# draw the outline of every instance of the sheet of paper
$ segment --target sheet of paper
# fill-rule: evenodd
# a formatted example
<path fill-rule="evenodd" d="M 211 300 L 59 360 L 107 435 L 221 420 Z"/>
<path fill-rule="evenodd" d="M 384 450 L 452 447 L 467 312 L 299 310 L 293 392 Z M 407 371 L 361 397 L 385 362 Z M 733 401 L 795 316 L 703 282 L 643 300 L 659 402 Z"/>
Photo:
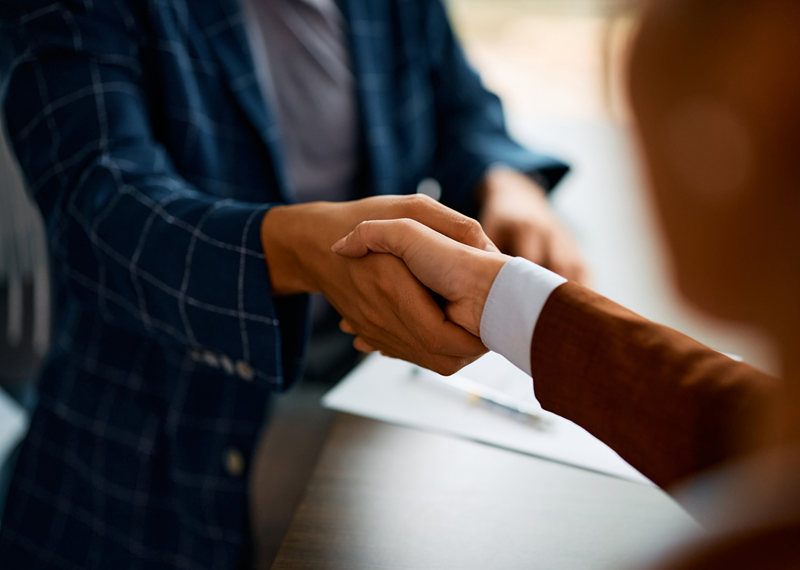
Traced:
<path fill-rule="evenodd" d="M 652 484 L 610 448 L 574 423 L 542 410 L 533 394 L 531 379 L 498 354 L 490 353 L 459 372 L 457 376 L 475 381 L 536 407 L 538 420 L 484 402 L 438 380 L 440 376 L 402 361 L 371 355 L 322 399 L 326 407 L 387 422 L 456 436 L 643 483 Z"/>

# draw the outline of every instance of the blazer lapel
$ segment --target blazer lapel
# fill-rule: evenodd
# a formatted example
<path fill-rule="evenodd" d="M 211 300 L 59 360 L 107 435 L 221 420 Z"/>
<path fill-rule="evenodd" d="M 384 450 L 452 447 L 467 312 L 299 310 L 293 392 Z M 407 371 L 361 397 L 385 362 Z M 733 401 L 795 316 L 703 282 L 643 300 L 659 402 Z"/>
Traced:
<path fill-rule="evenodd" d="M 340 6 L 347 22 L 351 54 L 356 81 L 362 127 L 365 139 L 372 189 L 375 194 L 388 194 L 397 193 L 397 161 L 394 155 L 396 147 L 392 138 L 393 131 L 389 122 L 391 115 L 391 74 L 392 69 L 391 54 L 387 47 L 387 38 L 391 33 L 391 24 L 389 2 L 376 0 L 340 0 Z"/>
<path fill-rule="evenodd" d="M 237 0 L 187 0 L 187 6 L 220 63 L 232 94 L 263 140 L 272 159 L 276 180 L 282 196 L 286 202 L 292 203 L 298 201 L 289 186 L 277 124 L 271 115 L 259 85 L 243 21 L 243 12 Z"/>

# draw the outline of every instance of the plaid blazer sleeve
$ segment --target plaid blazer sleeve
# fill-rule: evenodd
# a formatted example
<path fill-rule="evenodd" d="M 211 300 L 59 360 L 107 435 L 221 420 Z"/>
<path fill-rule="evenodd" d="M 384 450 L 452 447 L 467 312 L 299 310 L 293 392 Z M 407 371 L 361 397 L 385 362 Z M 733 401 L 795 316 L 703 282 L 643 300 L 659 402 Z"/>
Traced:
<path fill-rule="evenodd" d="M 450 207 L 469 212 L 476 206 L 470 202 L 475 188 L 491 164 L 500 163 L 532 175 L 548 190 L 552 189 L 570 169 L 566 164 L 555 158 L 530 151 L 513 140 L 507 133 L 502 105 L 498 97 L 483 86 L 480 77 L 468 62 L 460 45 L 451 28 L 442 0 L 426 0 L 423 15 L 425 38 L 432 62 L 432 79 L 435 101 L 439 144 L 433 174 L 442 185 L 442 200 Z"/>
<path fill-rule="evenodd" d="M 76 298 L 101 312 L 107 321 L 145 334 L 163 344 L 181 348 L 212 351 L 246 365 L 256 377 L 277 385 L 298 366 L 304 334 L 305 298 L 289 298 L 274 303 L 260 239 L 260 221 L 271 206 L 220 197 L 190 184 L 181 177 L 163 146 L 157 142 L 147 103 L 147 87 L 138 52 L 143 30 L 137 30 L 137 18 L 121 1 L 77 2 L 7 1 L 1 4 L 3 76 L 7 78 L 4 105 L 10 137 L 31 190 L 45 217 L 54 262 Z M 281 315 L 292 322 L 282 327 Z"/>

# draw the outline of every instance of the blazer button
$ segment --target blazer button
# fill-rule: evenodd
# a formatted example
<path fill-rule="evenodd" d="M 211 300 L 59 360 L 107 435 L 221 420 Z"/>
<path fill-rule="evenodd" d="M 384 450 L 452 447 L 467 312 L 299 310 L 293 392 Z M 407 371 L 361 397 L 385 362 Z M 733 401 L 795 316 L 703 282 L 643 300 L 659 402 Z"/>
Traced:
<path fill-rule="evenodd" d="M 252 367 L 247 363 L 243 361 L 238 361 L 236 364 L 236 370 L 238 375 L 243 379 L 247 381 L 252 381 L 254 377 L 255 373 Z"/>
<path fill-rule="evenodd" d="M 203 355 L 204 362 L 210 367 L 215 368 L 219 368 L 219 360 L 217 355 L 210 351 L 205 351 Z"/>
<path fill-rule="evenodd" d="M 235 367 L 233 362 L 230 358 L 226 356 L 222 356 L 220 359 L 220 364 L 222 368 L 227 375 L 233 375 L 235 371 Z"/>
<path fill-rule="evenodd" d="M 230 447 L 225 450 L 223 460 L 225 469 L 230 476 L 235 477 L 240 477 L 244 473 L 245 465 L 245 461 L 243 455 L 237 448 Z"/>

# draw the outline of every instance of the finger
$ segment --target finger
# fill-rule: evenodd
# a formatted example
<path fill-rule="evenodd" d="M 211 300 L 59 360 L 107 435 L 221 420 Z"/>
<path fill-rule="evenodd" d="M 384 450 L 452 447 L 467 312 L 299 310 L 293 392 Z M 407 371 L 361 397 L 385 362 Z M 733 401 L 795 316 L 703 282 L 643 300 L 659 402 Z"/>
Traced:
<path fill-rule="evenodd" d="M 357 350 L 361 352 L 368 353 L 376 352 L 376 349 L 374 348 L 361 337 L 359 336 L 354 339 L 353 343 L 353 347 Z"/>
<path fill-rule="evenodd" d="M 398 321 L 407 323 L 409 315 L 413 315 L 415 322 L 409 330 L 419 345 L 426 348 L 427 352 L 438 355 L 453 357 L 470 357 L 484 353 L 486 349 L 480 339 L 454 323 L 447 320 L 446 316 L 427 290 L 415 279 L 404 283 L 405 293 L 392 305 L 392 309 Z"/>
<path fill-rule="evenodd" d="M 342 319 L 339 324 L 339 327 L 341 331 L 347 334 L 356 335 L 357 333 L 350 323 L 344 319 Z"/>
<path fill-rule="evenodd" d="M 502 223 L 498 223 L 495 218 L 490 216 L 481 220 L 482 227 L 487 236 L 498 249 L 499 252 L 510 253 L 509 243 L 511 239 L 508 229 Z"/>
<path fill-rule="evenodd" d="M 404 217 L 418 222 L 436 232 L 468 246 L 491 252 L 500 252 L 486 235 L 478 222 L 451 209 L 423 195 L 398 199 L 399 207 L 387 211 L 399 214 L 395 218 L 389 217 L 383 220 L 399 220 Z M 372 243 L 365 237 L 374 221 L 361 222 L 367 225 L 356 235 L 363 239 L 354 241 L 352 233 L 336 242 L 332 247 L 333 252 L 350 257 L 362 257 L 370 251 L 378 251 L 371 247 Z M 376 220 L 382 220 L 379 213 Z M 403 217 L 402 212 L 408 214 Z"/>
<path fill-rule="evenodd" d="M 487 350 L 480 338 L 472 334 L 455 323 L 446 320 L 441 323 L 440 340 L 433 346 L 442 346 L 441 354 L 452 357 L 461 358 L 470 358 L 484 354 Z"/>
<path fill-rule="evenodd" d="M 510 239 L 509 248 L 512 254 L 526 259 L 535 263 L 549 268 L 548 244 L 549 239 L 544 230 L 533 226 L 526 226 L 518 227 Z"/>
<path fill-rule="evenodd" d="M 433 358 L 445 356 L 460 358 L 473 358 L 487 351 L 479 339 L 460 327 L 448 321 L 425 287 L 417 280 L 403 261 L 394 255 L 376 254 L 347 263 L 353 288 L 364 298 L 361 302 L 353 304 L 350 295 L 334 296 L 333 305 L 358 333 L 359 341 L 353 345 L 360 350 L 380 350 L 413 362 L 426 364 Z M 439 239 L 452 243 L 459 248 L 472 249 L 449 239 L 437 233 Z M 483 257 L 488 254 L 474 250 Z M 351 289 L 347 286 L 341 293 Z"/>
<path fill-rule="evenodd" d="M 448 357 L 444 358 L 434 365 L 437 369 L 433 370 L 444 376 L 449 376 L 456 373 L 466 366 L 470 364 L 485 354 L 489 350 L 485 350 L 482 354 L 470 357 Z"/>
<path fill-rule="evenodd" d="M 371 250 L 371 243 L 365 239 L 363 230 L 359 231 L 363 224 L 369 224 L 372 222 L 362 222 L 351 233 L 337 241 L 331 248 L 333 252 L 346 257 L 359 258 L 368 254 Z"/>
<path fill-rule="evenodd" d="M 440 309 L 433 300 L 429 299 L 430 304 L 410 303 L 401 303 L 397 308 L 392 307 L 393 321 L 401 324 L 406 331 L 407 340 L 399 344 L 397 336 L 388 333 L 388 329 L 372 328 L 366 333 L 362 331 L 361 338 L 371 346 L 394 357 L 415 362 L 422 358 L 459 358 L 475 359 L 488 351 L 480 339 L 453 322 L 448 321 Z M 410 320 L 409 315 L 414 315 Z M 425 295 L 429 296 L 425 290 Z"/>
<path fill-rule="evenodd" d="M 415 364 L 444 376 L 449 376 L 456 373 L 479 358 L 488 350 L 480 355 L 469 357 L 459 357 L 441 356 L 429 358 L 418 361 L 411 361 Z M 381 355 L 391 358 L 403 359 L 397 355 L 387 351 L 381 351 Z"/>
<path fill-rule="evenodd" d="M 380 354 L 385 357 L 403 360 L 416 364 L 424 368 L 445 376 L 450 376 L 476 360 L 488 352 L 486 348 L 479 354 L 467 357 L 459 357 L 435 355 L 419 355 L 419 358 L 409 358 L 393 350 L 387 348 L 378 350 Z"/>
<path fill-rule="evenodd" d="M 487 237 L 479 223 L 474 219 L 455 211 L 424 195 L 416 195 L 413 200 L 408 200 L 408 210 L 407 217 L 415 220 L 439 233 L 466 245 L 491 252 L 500 252 L 493 242 Z"/>
<path fill-rule="evenodd" d="M 474 357 L 485 353 L 486 349 L 480 339 L 454 323 L 450 322 L 430 294 L 408 271 L 404 265 L 394 266 L 401 261 L 394 257 L 380 256 L 373 258 L 380 263 L 380 271 L 387 279 L 388 287 L 380 294 L 384 302 L 378 315 L 367 319 L 358 330 L 360 336 L 376 349 L 393 354 L 402 359 L 414 361 L 424 354 L 462 358 Z"/>
<path fill-rule="evenodd" d="M 416 242 L 421 237 L 435 237 L 435 233 L 418 222 L 408 219 L 395 219 L 397 220 L 366 221 L 361 223 L 347 236 L 333 245 L 332 250 L 340 255 L 348 257 L 362 257 L 371 251 L 379 253 L 388 253 L 404 259 L 410 245 Z"/>
<path fill-rule="evenodd" d="M 449 321 L 463 327 L 469 332 L 479 337 L 483 310 L 485 303 L 461 302 L 449 302 L 445 307 L 445 313 Z"/>

